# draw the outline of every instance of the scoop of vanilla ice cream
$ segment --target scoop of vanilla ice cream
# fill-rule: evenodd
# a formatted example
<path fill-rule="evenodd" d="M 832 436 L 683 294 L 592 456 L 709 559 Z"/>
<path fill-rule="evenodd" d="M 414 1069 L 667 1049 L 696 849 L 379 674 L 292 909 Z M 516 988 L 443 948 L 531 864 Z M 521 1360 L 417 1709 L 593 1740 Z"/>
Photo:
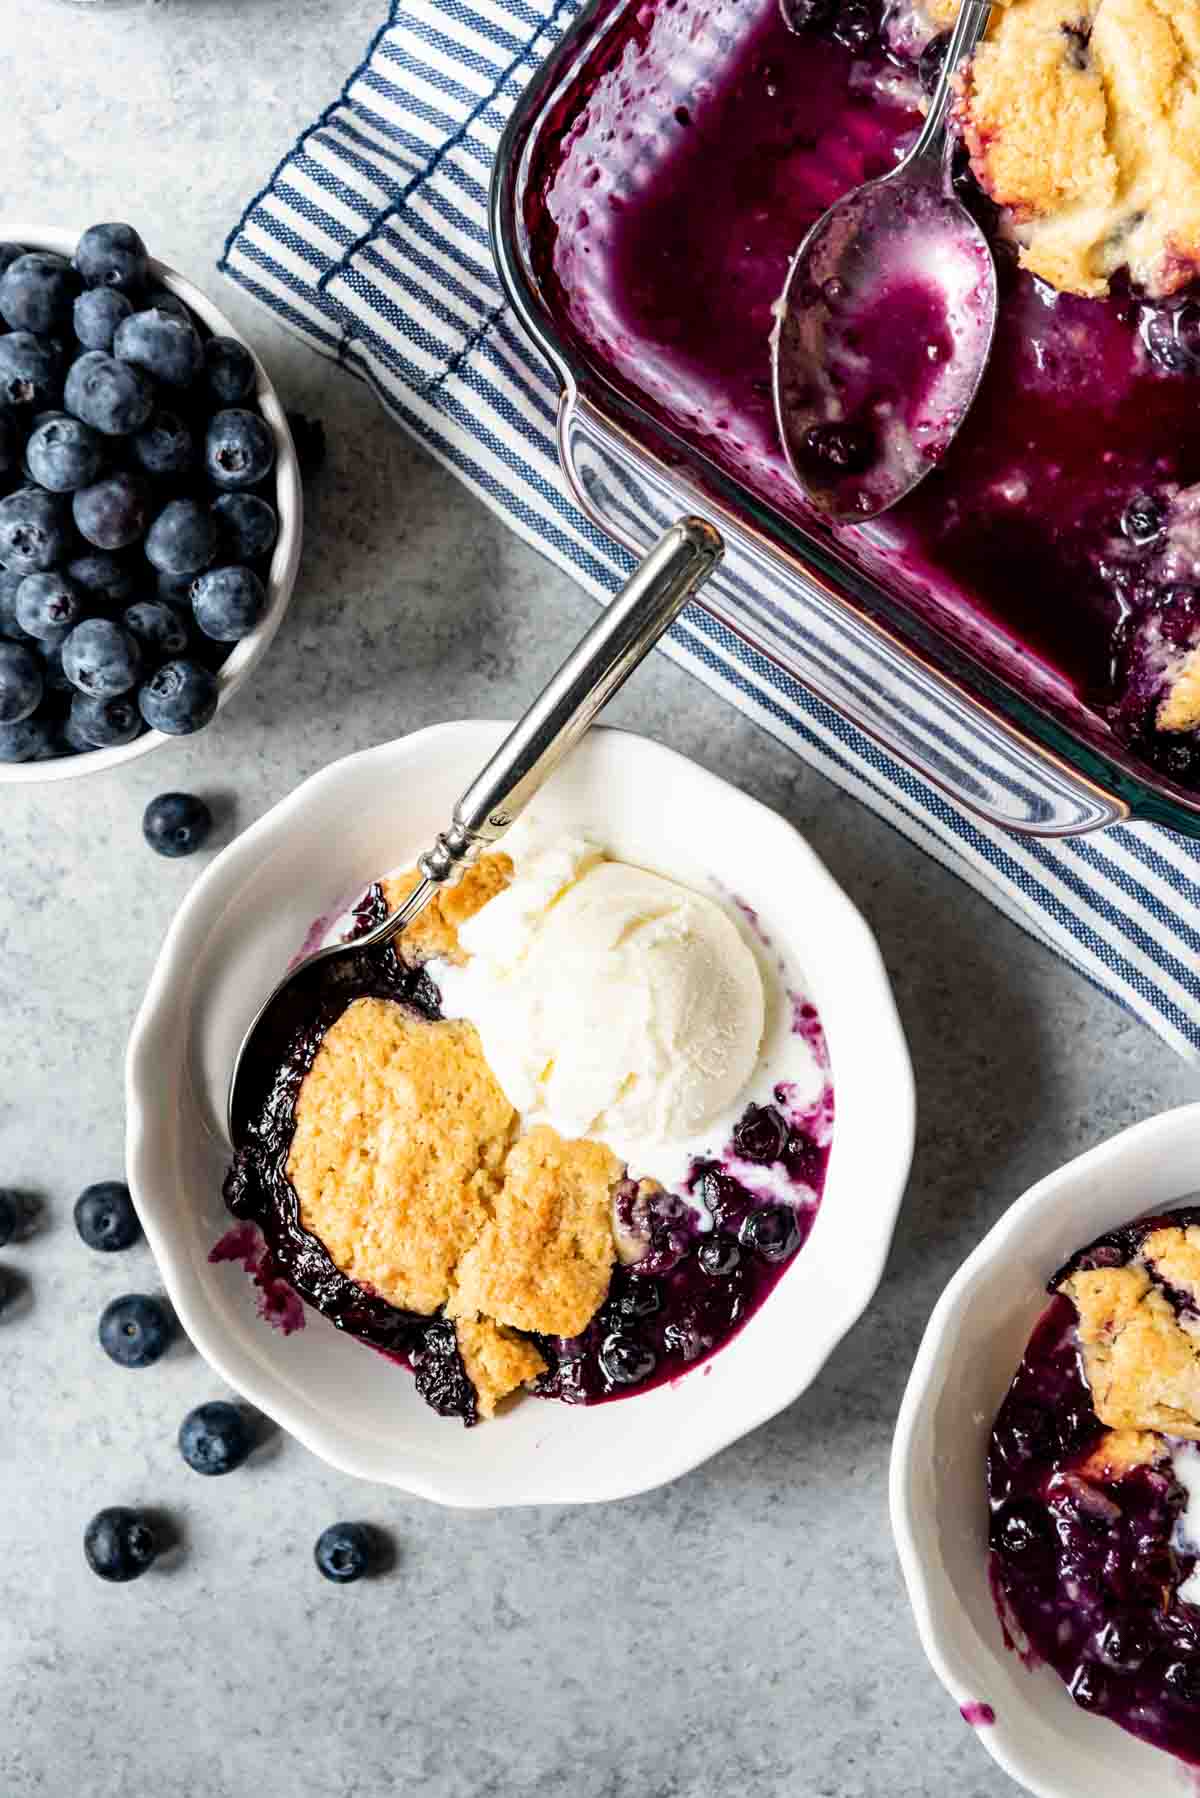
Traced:
<path fill-rule="evenodd" d="M 547 1122 L 566 1137 L 598 1137 L 627 1159 L 636 1147 L 688 1137 L 733 1103 L 756 1069 L 765 1023 L 764 989 L 758 963 L 730 917 L 716 903 L 656 874 L 613 860 L 584 840 L 564 836 L 517 855 L 513 883 L 459 929 L 459 942 L 470 958 L 462 968 L 438 963 L 436 974 L 447 1016 L 468 1016 L 479 1030 L 487 1062 L 526 1125 Z"/>

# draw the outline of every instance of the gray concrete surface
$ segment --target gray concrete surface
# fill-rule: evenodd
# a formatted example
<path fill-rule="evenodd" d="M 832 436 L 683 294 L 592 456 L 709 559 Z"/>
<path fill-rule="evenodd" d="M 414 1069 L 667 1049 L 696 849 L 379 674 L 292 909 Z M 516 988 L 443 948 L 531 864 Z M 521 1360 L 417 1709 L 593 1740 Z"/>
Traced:
<path fill-rule="evenodd" d="M 519 544 L 384 420 L 364 394 L 210 273 L 225 230 L 292 136 L 329 98 L 378 21 L 383 0 L 171 0 L 75 12 L 50 0 L 5 0 L 0 26 L 6 213 L 54 223 L 131 216 L 161 255 L 208 282 L 257 342 L 290 402 L 326 419 L 332 459 L 312 503 L 308 549 L 292 617 L 262 676 L 211 732 L 114 777 L 0 798 L 0 1181 L 36 1187 L 47 1198 L 45 1229 L 0 1260 L 27 1275 L 28 1292 L 0 1329 L 0 1796 L 377 1798 L 395 1791 L 435 1798 L 563 1794 L 570 1798 L 915 1798 L 1012 1792 L 939 1689 L 918 1648 L 887 1533 L 885 1473 L 893 1416 L 920 1331 L 942 1284 L 980 1234 L 1034 1178 L 1128 1122 L 1196 1094 L 1196 1073 L 990 908 L 660 657 L 641 671 L 613 712 L 748 789 L 803 828 L 878 931 L 913 1047 L 922 1107 L 919 1149 L 895 1250 L 877 1303 L 792 1410 L 670 1489 L 611 1508 L 457 1516 L 340 1478 L 280 1435 L 238 1476 L 202 1483 L 179 1462 L 173 1439 L 183 1410 L 220 1390 L 186 1346 L 147 1373 L 118 1373 L 94 1345 L 95 1317 L 108 1296 L 157 1286 L 147 1251 L 101 1261 L 76 1241 L 69 1208 L 81 1185 L 121 1170 L 123 1041 L 161 935 L 198 865 L 157 862 L 139 841 L 140 809 L 164 785 L 218 797 L 223 842 L 331 757 L 446 716 L 511 713 L 551 669 L 592 614 L 588 599 Z M 105 1588 L 83 1568 L 82 1525 L 100 1504 L 136 1501 L 165 1507 L 181 1526 L 183 1551 L 135 1588 Z M 325 1586 L 311 1564 L 312 1539 L 337 1516 L 367 1516 L 393 1532 L 399 1558 L 386 1579 L 344 1591 Z"/>

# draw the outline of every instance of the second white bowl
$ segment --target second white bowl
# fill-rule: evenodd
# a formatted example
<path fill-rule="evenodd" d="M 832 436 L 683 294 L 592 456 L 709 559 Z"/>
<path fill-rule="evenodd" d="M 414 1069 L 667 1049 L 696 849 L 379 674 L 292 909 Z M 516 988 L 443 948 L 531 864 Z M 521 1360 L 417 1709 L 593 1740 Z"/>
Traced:
<path fill-rule="evenodd" d="M 335 916 L 372 878 L 415 857 L 448 822 L 456 798 L 502 740 L 506 725 L 474 722 L 443 725 L 343 760 L 309 780 L 216 858 L 193 888 L 167 936 L 131 1040 L 127 1062 L 128 1168 L 133 1195 L 173 1303 L 195 1345 L 227 1381 L 335 1466 L 445 1503 L 473 1507 L 620 1498 L 676 1477 L 774 1414 L 801 1393 L 872 1296 L 884 1263 L 911 1158 L 914 1107 L 910 1065 L 881 958 L 866 925 L 803 840 L 777 815 L 664 747 L 621 731 L 595 730 L 574 750 L 539 797 L 539 809 L 630 861 L 699 885 L 713 878 L 756 910 L 763 928 L 801 968 L 823 1019 L 832 1061 L 836 1120 L 824 1199 L 810 1238 L 773 1293 L 738 1336 L 700 1369 L 637 1397 L 589 1408 L 525 1399 L 502 1418 L 469 1431 L 426 1408 L 407 1375 L 310 1312 L 305 1330 L 285 1340 L 257 1318 L 250 1283 L 236 1267 L 209 1265 L 208 1250 L 228 1224 L 220 1189 L 229 1154 L 222 1125 L 229 1069 L 242 1032 L 318 916 Z"/>

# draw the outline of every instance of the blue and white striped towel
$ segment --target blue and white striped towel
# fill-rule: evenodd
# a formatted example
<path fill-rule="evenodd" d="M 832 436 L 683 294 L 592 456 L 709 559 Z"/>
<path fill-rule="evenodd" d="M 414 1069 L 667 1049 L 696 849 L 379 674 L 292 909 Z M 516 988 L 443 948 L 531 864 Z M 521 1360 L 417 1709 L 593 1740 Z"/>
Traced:
<path fill-rule="evenodd" d="M 632 559 L 578 510 L 559 471 L 555 443 L 556 379 L 508 314 L 490 255 L 486 212 L 490 169 L 507 117 L 521 89 L 576 14 L 576 0 L 394 0 L 389 15 L 339 95 L 283 159 L 228 238 L 220 267 L 323 352 L 369 383 L 392 415 L 523 536 L 602 599 L 628 575 Z M 666 652 L 987 896 L 1031 933 L 1048 943 L 1184 1054 L 1200 1054 L 1200 845 L 1142 823 L 1057 842 L 1016 837 L 973 822 L 782 673 L 723 630 L 689 624 L 690 612 L 672 633 Z"/>

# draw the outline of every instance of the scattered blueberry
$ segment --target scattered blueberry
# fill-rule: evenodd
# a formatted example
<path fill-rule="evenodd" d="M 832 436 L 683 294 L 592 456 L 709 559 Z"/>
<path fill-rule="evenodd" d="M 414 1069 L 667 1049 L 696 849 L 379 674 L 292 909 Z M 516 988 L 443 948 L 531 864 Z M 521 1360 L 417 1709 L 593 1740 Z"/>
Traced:
<path fill-rule="evenodd" d="M 275 462 L 275 444 L 270 430 L 257 414 L 241 409 L 230 409 L 218 413 L 209 424 L 205 447 L 205 465 L 210 478 L 218 488 L 229 490 L 253 487 L 269 473 Z"/>
<path fill-rule="evenodd" d="M 133 305 L 124 293 L 112 288 L 99 287 L 86 290 L 75 299 L 73 311 L 73 325 L 76 338 L 83 349 L 111 353 L 116 330 L 122 322 L 132 314 Z"/>
<path fill-rule="evenodd" d="M 113 1299 L 102 1312 L 98 1328 L 99 1343 L 109 1358 L 122 1367 L 138 1369 L 150 1366 L 160 1359 L 170 1342 L 172 1331 L 171 1319 L 162 1304 L 152 1296 L 132 1294 Z"/>
<path fill-rule="evenodd" d="M 233 338 L 219 336 L 210 338 L 204 349 L 207 387 L 216 405 L 221 408 L 236 407 L 252 395 L 255 385 L 256 375 L 253 357 L 245 346 Z"/>
<path fill-rule="evenodd" d="M 32 408 L 35 412 L 51 406 L 61 397 L 62 385 L 59 358 L 50 346 L 28 332 L 12 332 L 0 336 L 0 404 L 14 408 Z"/>
<path fill-rule="evenodd" d="M 124 627 L 140 646 L 145 665 L 152 665 L 182 654 L 187 648 L 188 632 L 181 613 L 171 604 L 158 600 L 138 601 L 124 610 L 123 617 Z"/>
<path fill-rule="evenodd" d="M 61 644 L 64 634 L 81 620 L 84 609 L 82 593 L 67 576 L 54 572 L 40 572 L 23 577 L 17 596 L 16 615 L 20 627 L 31 636 Z"/>
<path fill-rule="evenodd" d="M 253 570 L 240 566 L 213 569 L 199 576 L 192 586 L 192 601 L 196 622 L 205 635 L 215 640 L 226 642 L 239 640 L 256 627 L 266 610 L 267 596 L 263 582 Z"/>
<path fill-rule="evenodd" d="M 222 556 L 235 563 L 252 562 L 271 553 L 279 531 L 277 515 L 270 503 L 253 493 L 235 492 L 223 494 L 214 502 L 213 512 L 218 524 Z"/>
<path fill-rule="evenodd" d="M 43 692 L 43 678 L 37 656 L 27 646 L 6 641 L 0 642 L 0 724 L 9 725 L 28 719 L 40 703 Z"/>
<path fill-rule="evenodd" d="M 179 296 L 164 287 L 152 287 L 146 290 L 145 299 L 145 309 L 163 312 L 190 322 L 192 316 L 187 306 Z"/>
<path fill-rule="evenodd" d="M 63 498 L 34 488 L 22 488 L 0 500 L 0 562 L 11 572 L 30 573 L 48 570 L 63 561 L 71 540 L 68 509 Z"/>
<path fill-rule="evenodd" d="M 43 716 L 30 717 L 12 724 L 0 724 L 0 763 L 21 763 L 49 759 L 59 752 L 59 744 L 54 722 Z"/>
<path fill-rule="evenodd" d="M 200 849 L 208 838 L 213 823 L 210 809 L 204 801 L 193 795 L 177 792 L 167 792 L 154 797 L 145 808 L 142 827 L 145 840 L 150 847 L 164 857 L 175 858 L 186 856 Z"/>
<path fill-rule="evenodd" d="M 214 1401 L 195 1408 L 184 1419 L 179 1432 L 179 1446 L 182 1457 L 192 1470 L 205 1475 L 222 1475 L 233 1471 L 245 1461 L 252 1446 L 251 1433 L 244 1415 L 234 1404 L 224 1401 Z"/>
<path fill-rule="evenodd" d="M 178 499 L 167 504 L 151 525 L 146 537 L 145 554 L 152 565 L 161 572 L 177 575 L 197 574 L 211 563 L 217 547 L 218 527 L 210 509 L 191 499 Z"/>
<path fill-rule="evenodd" d="M 0 275 L 4 272 L 16 259 L 26 253 L 23 246 L 10 242 L 0 242 Z"/>
<path fill-rule="evenodd" d="M 144 535 L 150 516 L 150 496 L 143 478 L 124 472 L 119 472 L 75 492 L 72 501 L 72 510 L 77 530 L 91 545 L 106 550 L 116 550 L 128 547 Z"/>
<path fill-rule="evenodd" d="M 90 607 L 116 607 L 127 603 L 132 599 L 138 583 L 133 565 L 108 551 L 90 550 L 67 563 L 66 573 L 86 595 Z"/>
<path fill-rule="evenodd" d="M 150 728 L 171 735 L 189 734 L 202 728 L 210 722 L 217 709 L 218 689 L 215 676 L 201 665 L 186 659 L 175 659 L 164 664 L 140 687 L 138 698 L 143 718 Z"/>
<path fill-rule="evenodd" d="M 75 692 L 71 701 L 69 719 L 72 737 L 87 748 L 106 748 L 123 746 L 135 740 L 144 731 L 144 723 L 135 695 L 128 693 L 99 698 L 82 692 Z"/>
<path fill-rule="evenodd" d="M 92 225 L 82 235 L 75 251 L 74 264 L 86 288 L 109 287 L 130 294 L 144 287 L 148 273 L 148 254 L 145 244 L 136 230 L 126 223 L 110 222 Z"/>
<path fill-rule="evenodd" d="M 783 1262 L 799 1248 L 800 1234 L 793 1208 L 786 1204 L 770 1204 L 749 1212 L 742 1222 L 738 1232 L 739 1244 L 771 1263 Z"/>
<path fill-rule="evenodd" d="M 50 252 L 31 251 L 15 259 L 0 276 L 0 314 L 11 329 L 47 337 L 70 323 L 74 299 L 79 289 L 79 279 L 67 260 Z"/>
<path fill-rule="evenodd" d="M 0 1188 L 0 1247 L 5 1246 L 12 1240 L 24 1216 L 24 1207 L 19 1193 L 9 1188 Z"/>
<path fill-rule="evenodd" d="M 142 430 L 151 418 L 155 401 L 153 385 L 141 368 L 100 351 L 87 351 L 75 360 L 68 373 L 64 393 L 64 402 L 67 410 L 105 436 L 127 436 Z"/>
<path fill-rule="evenodd" d="M 374 1536 L 367 1526 L 351 1522 L 341 1522 L 330 1526 L 322 1532 L 315 1545 L 314 1556 L 317 1567 L 323 1577 L 334 1583 L 352 1583 L 371 1571 L 374 1558 Z"/>
<path fill-rule="evenodd" d="M 95 481 L 101 473 L 106 458 L 103 439 L 88 425 L 65 413 L 49 414 L 36 424 L 26 444 L 25 459 L 29 476 L 40 486 L 54 493 L 71 492 Z"/>
<path fill-rule="evenodd" d="M 126 1250 L 140 1238 L 141 1230 L 128 1186 L 122 1182 L 106 1181 L 88 1185 L 79 1196 L 74 1207 L 74 1220 L 80 1237 L 90 1249 L 107 1252 Z"/>
<path fill-rule="evenodd" d="M 288 411 L 286 417 L 293 441 L 302 478 L 306 481 L 318 474 L 326 461 L 327 445 L 324 427 L 321 421 L 295 411 Z"/>
<path fill-rule="evenodd" d="M 83 693 L 102 698 L 125 693 L 136 685 L 141 671 L 141 654 L 136 642 L 122 626 L 104 618 L 89 618 L 73 628 L 63 647 L 63 666 L 72 684 Z"/>
<path fill-rule="evenodd" d="M 1136 547 L 1147 547 L 1161 536 L 1165 520 L 1165 507 L 1152 496 L 1143 494 L 1131 499 L 1122 516 L 1121 527 L 1123 532 Z"/>
<path fill-rule="evenodd" d="M 647 1377 L 656 1365 L 656 1356 L 648 1347 L 614 1333 L 605 1338 L 598 1356 L 602 1372 L 611 1385 L 632 1385 Z"/>
<path fill-rule="evenodd" d="M 90 1569 L 106 1581 L 124 1583 L 140 1577 L 153 1563 L 158 1553 L 158 1547 L 150 1520 L 142 1512 L 126 1507 L 109 1507 L 99 1512 L 88 1525 L 84 1537 L 84 1554 Z"/>
<path fill-rule="evenodd" d="M 176 413 L 160 407 L 153 414 L 147 426 L 132 438 L 133 455 L 146 473 L 158 477 L 186 474 L 193 468 L 196 455 L 195 443 L 190 429 Z"/>
<path fill-rule="evenodd" d="M 190 319 L 165 310 L 150 310 L 136 313 L 118 327 L 114 340 L 114 354 L 124 362 L 137 366 L 146 374 L 170 387 L 180 389 L 190 387 L 204 366 L 204 345 Z"/>

